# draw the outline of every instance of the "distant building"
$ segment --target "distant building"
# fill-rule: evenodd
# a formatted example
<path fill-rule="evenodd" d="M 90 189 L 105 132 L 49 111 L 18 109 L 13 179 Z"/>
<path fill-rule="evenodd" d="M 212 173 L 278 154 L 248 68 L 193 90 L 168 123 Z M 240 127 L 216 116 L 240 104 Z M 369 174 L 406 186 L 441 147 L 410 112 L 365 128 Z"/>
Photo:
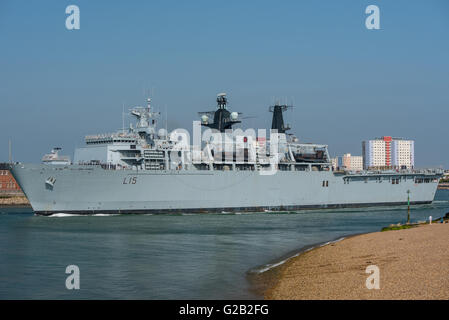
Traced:
<path fill-rule="evenodd" d="M 338 157 L 334 157 L 336 158 L 331 158 L 332 169 L 335 170 L 337 170 L 339 167 L 339 161 Z"/>
<path fill-rule="evenodd" d="M 5 165 L 0 165 L 0 194 L 21 194 L 22 192 L 20 188 L 8 169 Z"/>
<path fill-rule="evenodd" d="M 362 171 L 363 169 L 363 157 L 361 156 L 354 156 L 349 153 L 343 155 L 342 161 L 342 165 L 344 169 L 352 171 Z"/>
<path fill-rule="evenodd" d="M 414 141 L 410 140 L 393 140 L 392 145 L 392 156 L 391 154 L 393 168 L 414 168 Z"/>
<path fill-rule="evenodd" d="M 400 138 L 393 138 L 390 136 L 383 136 L 385 137 L 364 141 L 362 143 L 362 151 L 364 162 L 364 169 L 389 169 L 393 168 L 398 169 L 408 168 L 409 169 L 414 167 L 414 140 L 407 140 Z"/>

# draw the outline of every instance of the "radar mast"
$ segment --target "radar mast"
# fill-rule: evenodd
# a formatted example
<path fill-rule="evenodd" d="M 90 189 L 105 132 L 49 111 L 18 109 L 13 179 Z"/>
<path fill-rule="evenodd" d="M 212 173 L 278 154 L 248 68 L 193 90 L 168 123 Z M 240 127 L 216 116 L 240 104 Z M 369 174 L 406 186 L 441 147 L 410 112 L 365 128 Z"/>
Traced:
<path fill-rule="evenodd" d="M 227 108 L 228 101 L 225 93 L 219 93 L 216 100 L 217 102 L 217 111 L 199 112 L 201 116 L 201 125 L 217 130 L 221 132 L 225 132 L 225 130 L 232 129 L 233 124 L 241 123 L 241 121 L 237 119 L 240 113 L 236 112 L 230 112 Z M 213 118 L 213 121 L 210 121 L 210 118 Z"/>

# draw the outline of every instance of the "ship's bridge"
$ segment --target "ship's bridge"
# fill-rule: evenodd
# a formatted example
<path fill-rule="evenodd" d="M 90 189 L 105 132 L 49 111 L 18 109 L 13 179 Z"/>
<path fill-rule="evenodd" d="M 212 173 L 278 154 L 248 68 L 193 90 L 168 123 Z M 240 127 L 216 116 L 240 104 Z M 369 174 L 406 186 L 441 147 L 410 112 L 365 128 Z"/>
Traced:
<path fill-rule="evenodd" d="M 133 133 L 109 133 L 111 134 L 107 134 L 89 135 L 85 136 L 85 140 L 86 144 L 90 145 L 95 144 L 102 144 L 125 143 L 129 143 L 133 144 L 137 143 L 137 135 Z"/>

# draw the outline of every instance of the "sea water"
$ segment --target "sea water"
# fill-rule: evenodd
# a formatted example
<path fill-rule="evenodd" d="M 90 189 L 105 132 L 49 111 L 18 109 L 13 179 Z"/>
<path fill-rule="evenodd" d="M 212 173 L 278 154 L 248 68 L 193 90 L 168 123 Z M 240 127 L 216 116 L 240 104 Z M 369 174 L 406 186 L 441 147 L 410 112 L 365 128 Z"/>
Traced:
<path fill-rule="evenodd" d="M 402 206 L 358 209 L 316 210 L 290 212 L 200 214 L 104 215 L 87 216 L 58 214 L 48 217 L 34 215 L 30 208 L 0 208 L 0 299 L 235 299 L 262 298 L 250 288 L 247 274 L 253 272 L 262 272 L 283 262 L 285 258 L 298 252 L 305 247 L 341 238 L 352 234 L 376 231 L 393 223 L 404 223 L 407 218 L 407 207 Z M 438 190 L 434 204 L 411 207 L 411 222 L 439 218 L 449 211 L 449 190 Z M 66 267 L 74 264 L 79 267 L 80 290 L 70 290 L 66 289 Z"/>

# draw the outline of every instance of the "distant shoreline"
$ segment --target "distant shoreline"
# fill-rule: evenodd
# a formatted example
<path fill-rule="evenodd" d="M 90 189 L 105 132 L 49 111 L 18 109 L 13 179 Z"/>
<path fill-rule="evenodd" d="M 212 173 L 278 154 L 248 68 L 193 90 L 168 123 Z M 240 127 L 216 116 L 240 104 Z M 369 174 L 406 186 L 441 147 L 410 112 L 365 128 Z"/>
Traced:
<path fill-rule="evenodd" d="M 258 280 L 265 299 L 281 299 L 285 300 L 300 299 L 391 299 L 449 299 L 449 280 L 444 277 L 449 267 L 449 223 L 442 224 L 436 223 L 430 225 L 421 225 L 414 228 L 394 231 L 376 232 L 347 237 L 341 241 L 315 247 L 285 261 L 282 265 L 269 270 L 260 275 Z M 366 278 L 370 275 L 365 272 L 368 265 L 378 265 L 380 272 L 380 289 L 367 289 L 365 285 Z"/>
<path fill-rule="evenodd" d="M 438 189 L 441 190 L 449 190 L 449 183 L 441 183 L 438 185 Z"/>
<path fill-rule="evenodd" d="M 0 207 L 31 207 L 29 202 L 27 198 L 23 195 L 0 195 Z"/>

